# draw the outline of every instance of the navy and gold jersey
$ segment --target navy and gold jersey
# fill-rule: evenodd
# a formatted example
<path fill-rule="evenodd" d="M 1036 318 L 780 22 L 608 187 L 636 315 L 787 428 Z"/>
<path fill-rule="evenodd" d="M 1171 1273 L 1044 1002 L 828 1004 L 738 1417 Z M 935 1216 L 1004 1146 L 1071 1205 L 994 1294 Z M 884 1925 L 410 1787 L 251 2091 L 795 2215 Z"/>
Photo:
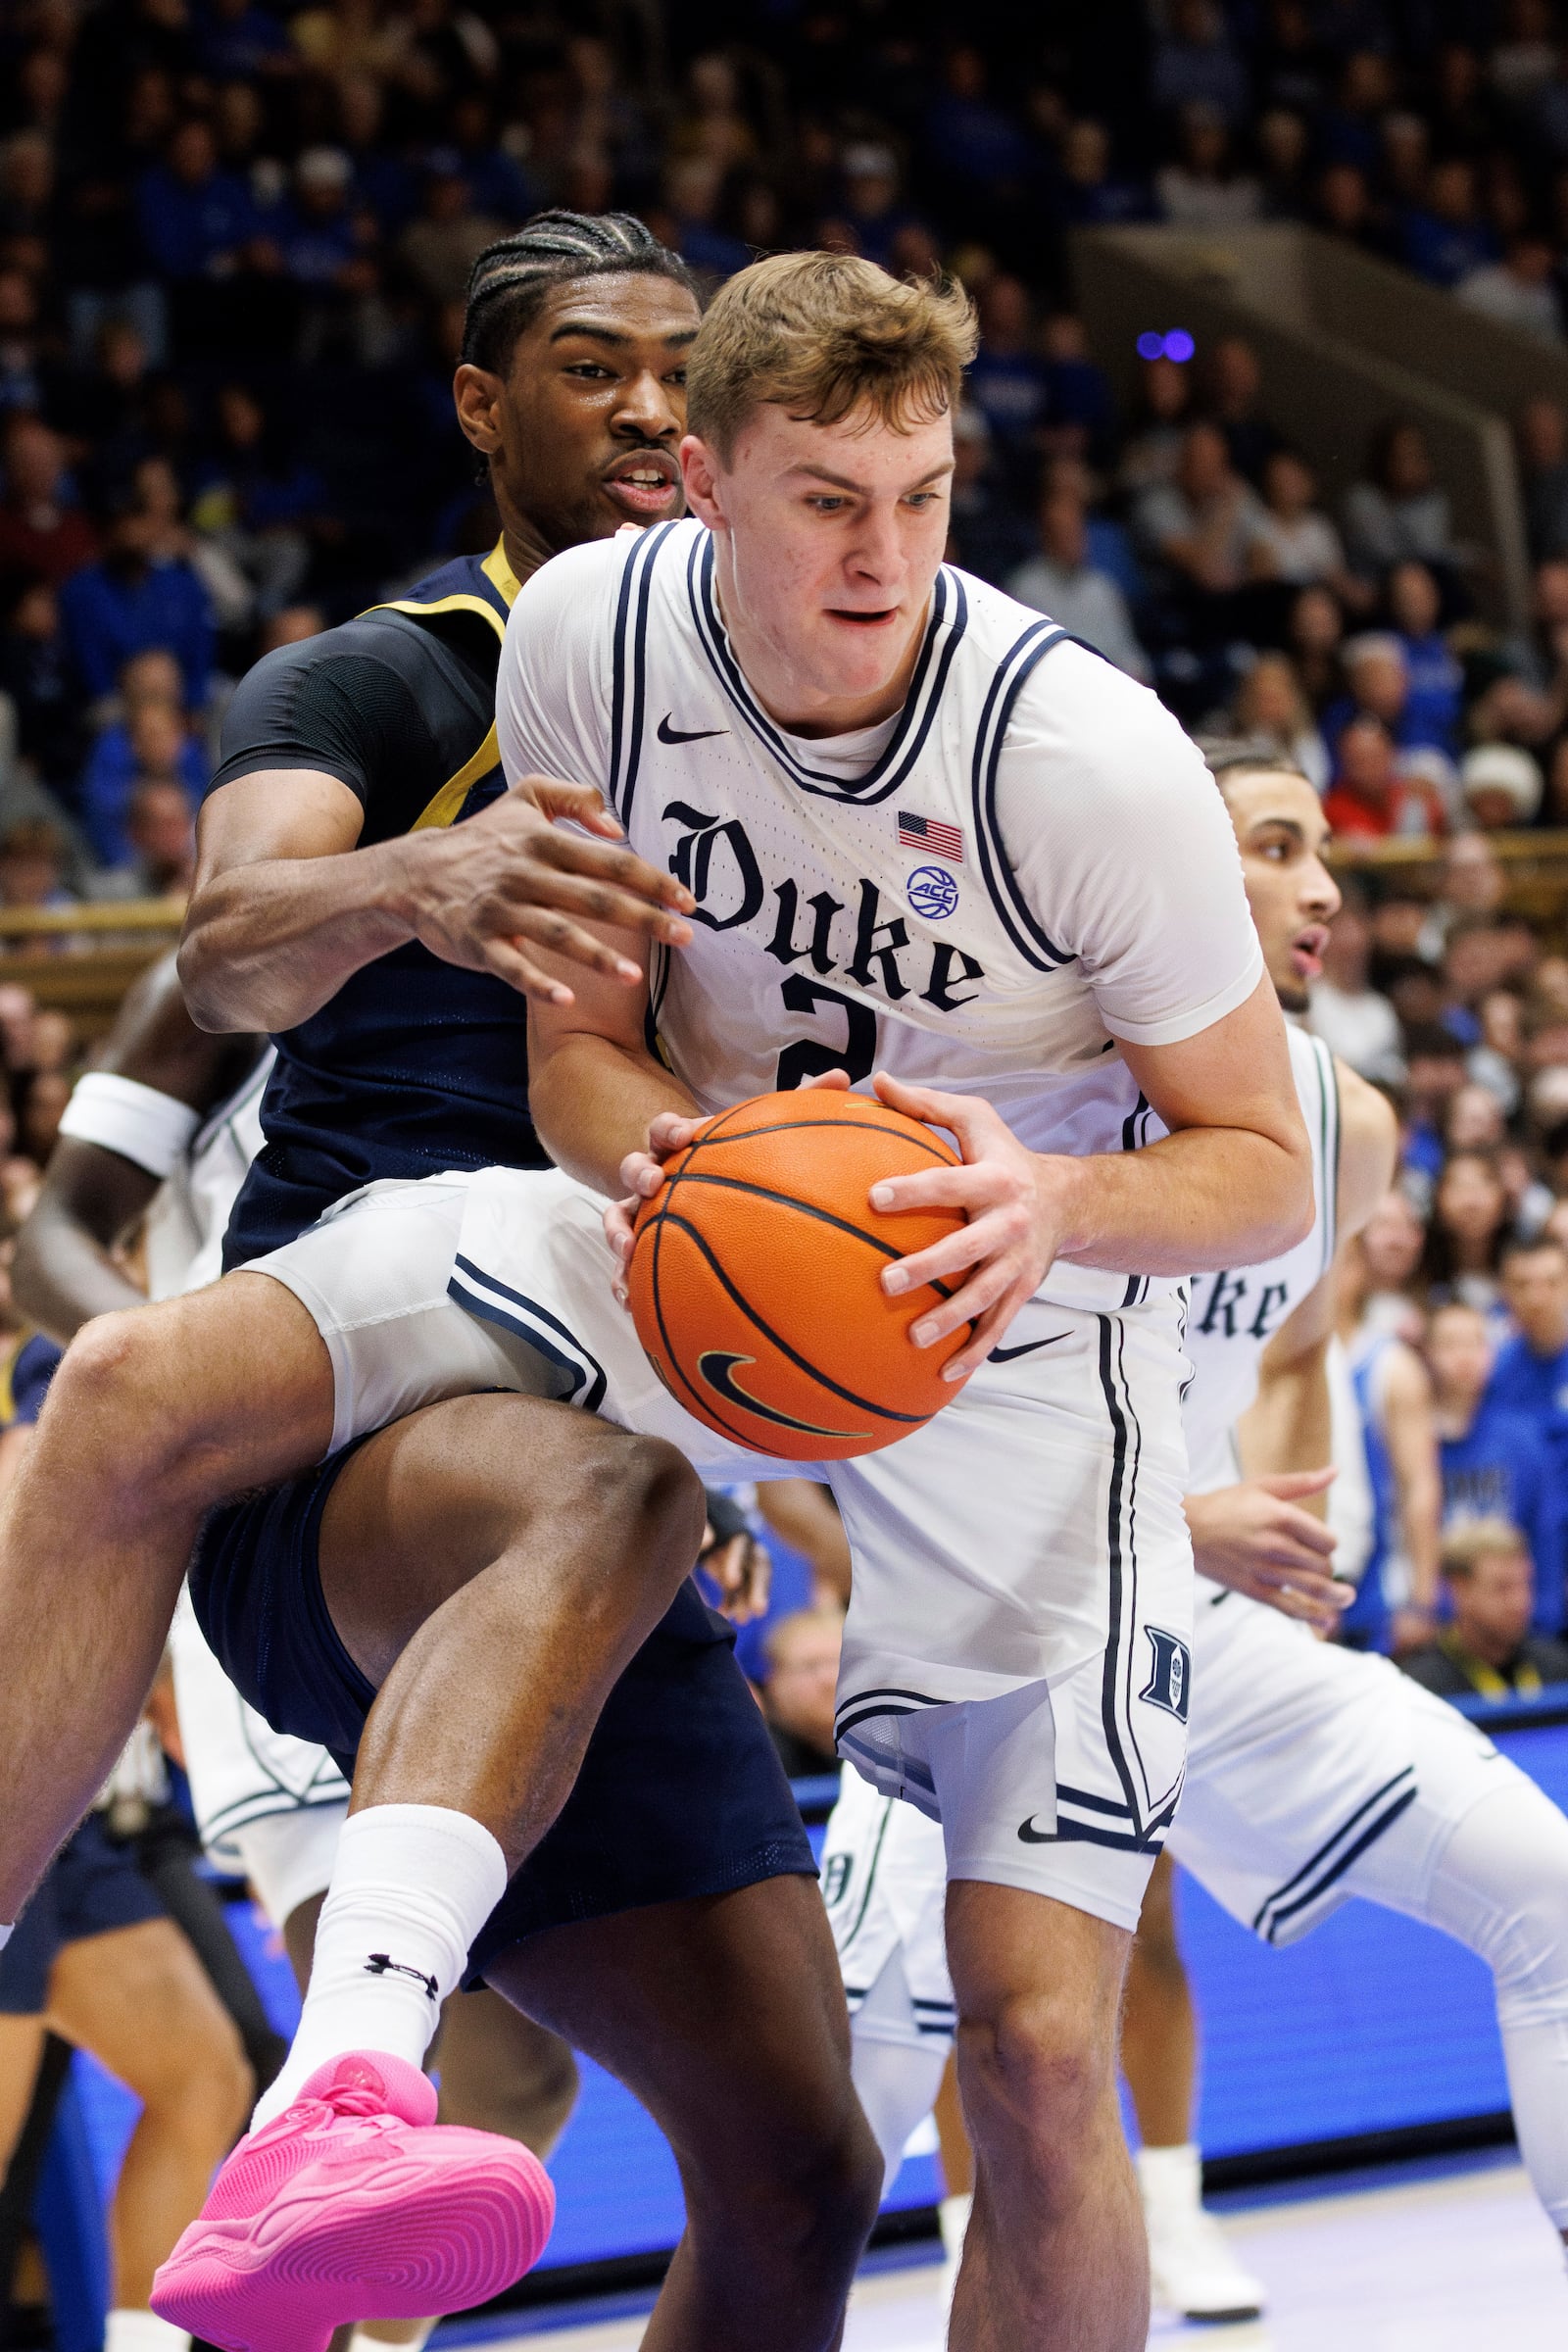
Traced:
<path fill-rule="evenodd" d="M 527 1114 L 526 1000 L 495 977 L 456 967 L 412 942 L 364 966 L 314 1015 L 277 1039 L 278 1060 L 261 1108 L 266 1144 L 238 1200 L 225 1244 L 224 1266 L 239 1265 L 293 1239 L 335 1200 L 372 1180 L 421 1178 L 447 1168 L 548 1165 Z M 494 730 L 494 689 L 500 646 L 516 584 L 501 550 L 449 564 L 399 599 L 311 640 L 270 654 L 242 681 L 226 713 L 214 792 L 244 775 L 294 768 L 328 772 L 356 792 L 366 810 L 360 847 L 469 817 L 505 791 Z"/>

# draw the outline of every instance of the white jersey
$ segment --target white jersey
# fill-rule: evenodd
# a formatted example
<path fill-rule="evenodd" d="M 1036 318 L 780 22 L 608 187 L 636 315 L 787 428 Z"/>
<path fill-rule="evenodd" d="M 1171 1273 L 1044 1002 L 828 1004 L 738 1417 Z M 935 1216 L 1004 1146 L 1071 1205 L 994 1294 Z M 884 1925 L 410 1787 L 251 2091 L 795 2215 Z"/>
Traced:
<path fill-rule="evenodd" d="M 508 776 L 539 771 L 600 783 L 644 858 L 678 875 L 698 900 L 692 947 L 655 959 L 652 1014 L 663 1058 L 708 1111 L 839 1066 L 860 1085 L 879 1067 L 903 1080 L 985 1097 L 1030 1150 L 1078 1155 L 1133 1149 L 1161 1132 L 1117 1049 L 1121 1042 L 1157 1046 L 1193 1037 L 1244 1003 L 1262 974 L 1229 818 L 1197 752 L 1152 694 L 996 589 L 948 567 L 939 572 L 922 650 L 903 710 L 883 726 L 825 742 L 786 735 L 758 703 L 730 651 L 715 598 L 713 540 L 700 523 L 682 522 L 566 552 L 532 577 L 514 606 L 498 675 L 497 732 Z M 1108 1309 L 1138 1303 L 1150 1283 L 1059 1264 L 1043 1295 L 1065 1305 Z"/>
<path fill-rule="evenodd" d="M 270 1048 L 228 1101 L 210 1116 L 168 1175 L 148 1210 L 145 1229 L 149 1296 L 156 1300 L 193 1291 L 217 1280 L 221 1270 L 222 1244 L 229 1217 L 250 1165 L 262 1148 L 261 1103 L 275 1061 L 275 1050 Z"/>
<path fill-rule="evenodd" d="M 249 1167 L 261 1146 L 260 1103 L 276 1055 L 269 1049 L 232 1096 L 202 1124 L 188 1107 L 138 1082 L 92 1071 L 77 1083 L 61 1131 L 118 1153 L 164 1180 L 146 1214 L 146 1244 L 150 1293 L 154 1299 L 182 1295 L 218 1278 L 226 1224 Z M 171 1633 L 178 1712 L 198 1827 L 207 1852 L 226 1868 L 248 1867 L 240 1838 L 246 1827 L 274 1816 L 314 1814 L 318 1807 L 346 1807 L 348 1787 L 324 1749 L 275 1732 L 234 1690 L 205 1642 L 183 1590 Z"/>
<path fill-rule="evenodd" d="M 1311 1147 L 1315 1214 L 1310 1231 L 1289 1250 L 1257 1266 L 1193 1277 L 1186 1348 L 1195 1370 L 1184 1400 L 1183 1419 L 1190 1460 L 1189 1492 L 1201 1494 L 1234 1484 L 1241 1476 L 1233 1436 L 1237 1422 L 1256 1397 L 1260 1361 L 1268 1342 L 1332 1266 L 1337 1241 L 1336 1203 L 1340 1123 L 1338 1083 L 1332 1054 L 1322 1041 L 1292 1025 L 1287 1032 L 1293 1073 Z"/>

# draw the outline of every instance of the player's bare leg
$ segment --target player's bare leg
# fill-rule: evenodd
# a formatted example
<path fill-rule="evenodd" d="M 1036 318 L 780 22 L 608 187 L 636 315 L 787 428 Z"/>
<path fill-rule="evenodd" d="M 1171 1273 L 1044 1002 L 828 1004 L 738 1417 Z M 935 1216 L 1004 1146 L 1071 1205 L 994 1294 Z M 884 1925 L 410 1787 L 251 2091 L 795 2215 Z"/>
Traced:
<path fill-rule="evenodd" d="M 1121 2063 L 1136 2112 L 1142 2143 L 1137 2169 L 1149 2238 L 1153 2294 L 1158 2303 L 1186 2317 L 1212 2320 L 1250 2317 L 1263 2310 L 1265 2289 L 1235 2258 L 1218 2225 L 1201 2205 L 1201 2158 L 1196 2135 L 1198 2053 L 1198 2024 L 1178 1937 L 1174 1863 L 1167 1850 L 1156 1861 L 1146 1894 L 1129 1963 L 1121 2034 Z"/>
<path fill-rule="evenodd" d="M 687 2227 L 642 2343 L 648 2352 L 829 2352 L 838 2343 L 845 2300 L 879 2200 L 883 2162 L 850 2084 L 848 2025 L 838 1968 L 816 1886 L 805 1877 L 778 1877 L 721 1897 L 654 1906 L 530 1936 L 489 1966 L 489 1981 L 624 2082 L 663 2129 L 675 2153 L 685 2192 Z"/>
<path fill-rule="evenodd" d="M 1130 1936 L 1123 1930 L 1047 1897 L 1003 1886 L 958 1880 L 950 1886 L 946 1929 L 958 2014 L 957 2074 L 976 2165 L 974 2202 L 954 2306 L 950 2343 L 964 2352 L 1143 2352 L 1150 2318 L 1147 2256 L 1136 2183 L 1121 2126 L 1116 2085 L 1117 2019 Z"/>
<path fill-rule="evenodd" d="M 944 2284 L 950 2307 L 972 2210 L 975 2173 L 974 2158 L 963 2118 L 956 2056 L 949 2055 L 933 2111 L 937 2128 L 944 2191 L 938 2210 L 944 2256 Z"/>
<path fill-rule="evenodd" d="M 55 1852 L 93 1799 L 135 1723 L 156 1673 L 196 1532 L 208 1506 L 246 1486 L 267 1484 L 307 1466 L 326 1451 L 332 1429 L 332 1374 L 327 1352 L 308 1313 L 275 1283 L 243 1273 L 194 1297 L 100 1318 L 84 1328 L 62 1362 L 25 1459 L 0 1509 L 0 1656 L 29 1660 L 27 1675 L 10 1679 L 0 1716 L 0 1782 L 8 1795 L 0 1846 L 0 1923 L 14 1921 Z"/>
<path fill-rule="evenodd" d="M 255 2085 L 236 2031 L 186 1939 L 169 1920 L 151 1920 L 65 1945 L 50 1975 L 48 2023 L 75 2045 L 87 2050 L 139 2099 L 142 2109 L 122 2163 L 110 2212 L 115 2305 L 125 2310 L 145 2310 L 155 2271 L 201 2204 L 214 2171 L 242 2128 Z"/>

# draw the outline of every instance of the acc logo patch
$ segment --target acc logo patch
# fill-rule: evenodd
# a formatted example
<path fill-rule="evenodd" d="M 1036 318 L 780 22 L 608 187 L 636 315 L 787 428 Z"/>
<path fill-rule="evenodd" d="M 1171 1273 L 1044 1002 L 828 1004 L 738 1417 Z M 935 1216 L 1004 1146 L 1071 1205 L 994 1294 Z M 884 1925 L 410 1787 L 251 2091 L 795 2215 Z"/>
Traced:
<path fill-rule="evenodd" d="M 925 921 L 939 921 L 952 915 L 958 904 L 959 891 L 956 879 L 942 866 L 924 865 L 913 870 L 906 881 L 906 896 L 913 911 Z"/>
<path fill-rule="evenodd" d="M 1191 1673 L 1191 1655 L 1188 1645 L 1174 1635 L 1152 1626 L 1145 1626 L 1145 1631 L 1152 1649 L 1152 1669 L 1148 1685 L 1139 1694 L 1140 1698 L 1167 1712 L 1184 1724 L 1188 1721 Z"/>

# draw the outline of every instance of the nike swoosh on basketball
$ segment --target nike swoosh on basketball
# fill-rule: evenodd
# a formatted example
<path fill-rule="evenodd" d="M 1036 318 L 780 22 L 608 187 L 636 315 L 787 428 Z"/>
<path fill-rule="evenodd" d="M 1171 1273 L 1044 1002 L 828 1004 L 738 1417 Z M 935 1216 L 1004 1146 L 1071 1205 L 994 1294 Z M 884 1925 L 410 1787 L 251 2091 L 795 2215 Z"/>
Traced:
<path fill-rule="evenodd" d="M 672 726 L 672 713 L 667 712 L 660 722 L 656 731 L 659 741 L 667 745 L 677 745 L 728 734 L 728 729 L 683 730 Z"/>
<path fill-rule="evenodd" d="M 1068 1331 L 1038 1342 L 1025 1344 L 1012 1348 L 995 1348 L 986 1359 L 993 1363 L 1004 1363 L 1050 1347 L 1070 1336 Z"/>

